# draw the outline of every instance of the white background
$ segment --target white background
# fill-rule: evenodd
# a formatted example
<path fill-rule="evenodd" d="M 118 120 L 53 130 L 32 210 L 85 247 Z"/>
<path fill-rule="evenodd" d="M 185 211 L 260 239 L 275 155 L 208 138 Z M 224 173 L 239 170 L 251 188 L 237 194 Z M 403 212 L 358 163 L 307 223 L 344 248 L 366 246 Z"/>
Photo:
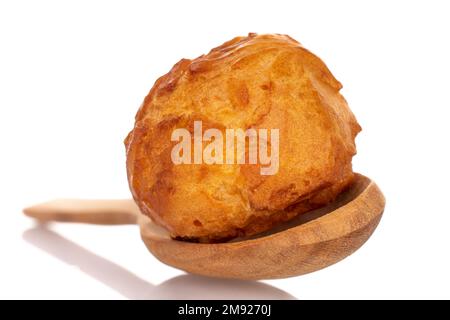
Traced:
<path fill-rule="evenodd" d="M 0 176 L 0 298 L 298 298 L 450 298 L 450 249 L 449 173 L 450 13 L 449 1 L 310 1 L 228 1 L 0 1 L 0 114 L 1 157 Z M 373 178 L 385 193 L 387 204 L 384 217 L 372 238 L 357 252 L 340 263 L 313 274 L 284 280 L 253 282 L 216 280 L 187 275 L 160 263 L 149 254 L 141 241 L 136 226 L 108 227 L 54 224 L 47 229 L 39 229 L 20 213 L 23 207 L 57 197 L 128 198 L 123 140 L 132 127 L 135 113 L 155 80 L 181 58 L 193 58 L 231 38 L 248 32 L 289 34 L 322 58 L 344 86 L 342 92 L 364 129 L 357 138 L 358 154 L 354 159 L 354 169 Z"/>

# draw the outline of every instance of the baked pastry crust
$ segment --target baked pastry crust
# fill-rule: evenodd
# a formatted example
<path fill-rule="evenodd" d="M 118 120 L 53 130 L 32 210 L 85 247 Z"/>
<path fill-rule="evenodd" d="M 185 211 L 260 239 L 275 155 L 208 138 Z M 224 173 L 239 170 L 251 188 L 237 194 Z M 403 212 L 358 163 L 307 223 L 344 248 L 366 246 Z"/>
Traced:
<path fill-rule="evenodd" d="M 350 184 L 353 178 L 351 160 L 356 151 L 354 138 L 361 129 L 339 90 L 343 88 L 320 59 L 287 35 L 270 34 L 266 35 L 250 34 L 246 37 L 237 37 L 193 60 L 181 59 L 168 73 L 157 80 L 138 111 L 134 128 L 126 138 L 128 180 L 133 196 L 141 211 L 170 232 L 173 237 L 204 242 L 221 241 L 235 237 L 256 234 L 307 211 L 329 203 Z M 280 129 L 279 170 L 277 174 L 265 176 L 260 174 L 260 165 L 249 164 L 221 165 L 191 164 L 175 165 L 171 160 L 171 132 L 177 128 L 188 128 L 192 132 L 194 120 L 202 120 L 204 129 L 247 128 Z"/>

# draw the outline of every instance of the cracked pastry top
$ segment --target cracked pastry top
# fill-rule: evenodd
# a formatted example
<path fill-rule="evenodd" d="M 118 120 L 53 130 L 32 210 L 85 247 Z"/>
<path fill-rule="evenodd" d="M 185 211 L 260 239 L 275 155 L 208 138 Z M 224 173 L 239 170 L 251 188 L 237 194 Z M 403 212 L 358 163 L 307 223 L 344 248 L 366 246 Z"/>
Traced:
<path fill-rule="evenodd" d="M 193 60 L 182 59 L 165 75 L 157 80 L 137 113 L 134 127 L 125 140 L 127 155 L 127 174 L 133 197 L 142 212 L 167 229 L 174 238 L 204 242 L 223 241 L 235 237 L 252 235 L 269 229 L 300 214 L 331 202 L 352 182 L 353 176 L 351 160 L 356 153 L 354 138 L 361 129 L 343 97 L 339 92 L 342 87 L 321 60 L 289 36 L 276 34 L 259 35 L 250 33 L 247 37 L 237 37 Z M 171 139 L 172 130 L 184 127 L 192 132 L 194 121 L 202 121 L 203 129 L 214 128 L 224 131 L 229 128 L 279 129 L 279 171 L 273 175 L 260 175 L 260 164 L 191 164 L 175 165 L 170 158 L 174 143 Z"/>

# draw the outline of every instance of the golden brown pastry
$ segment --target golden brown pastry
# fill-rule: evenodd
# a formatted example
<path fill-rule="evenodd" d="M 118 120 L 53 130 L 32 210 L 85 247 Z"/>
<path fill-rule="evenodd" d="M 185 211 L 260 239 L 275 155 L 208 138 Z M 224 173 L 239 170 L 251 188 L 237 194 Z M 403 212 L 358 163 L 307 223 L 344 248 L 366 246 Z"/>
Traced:
<path fill-rule="evenodd" d="M 171 71 L 157 80 L 138 112 L 134 128 L 126 139 L 128 180 L 133 196 L 141 211 L 170 232 L 173 237 L 204 242 L 218 241 L 261 232 L 314 208 L 327 204 L 352 182 L 353 175 L 351 161 L 356 152 L 354 139 L 361 128 L 339 92 L 342 86 L 333 76 L 322 61 L 289 36 L 276 34 L 264 35 L 250 34 L 246 37 L 237 37 L 193 60 L 183 59 L 174 66 Z M 202 121 L 202 129 L 215 128 L 224 132 L 228 128 L 279 129 L 279 168 L 275 175 L 261 175 L 262 164 L 204 164 L 174 164 L 171 155 L 175 142 L 170 138 L 176 128 L 185 128 L 193 134 L 194 121 Z"/>

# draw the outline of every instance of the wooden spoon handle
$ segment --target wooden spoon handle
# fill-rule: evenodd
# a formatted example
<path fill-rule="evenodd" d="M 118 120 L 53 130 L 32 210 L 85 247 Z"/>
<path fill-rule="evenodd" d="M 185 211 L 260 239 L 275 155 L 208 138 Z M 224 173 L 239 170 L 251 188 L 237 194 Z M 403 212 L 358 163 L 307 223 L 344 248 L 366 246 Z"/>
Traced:
<path fill-rule="evenodd" d="M 130 199 L 116 200 L 93 200 L 71 199 L 59 199 L 25 208 L 23 211 L 25 215 L 36 219 L 42 222 L 54 221 L 65 222 L 73 222 L 108 225 L 132 224 L 136 224 L 139 210 L 134 201 Z"/>

